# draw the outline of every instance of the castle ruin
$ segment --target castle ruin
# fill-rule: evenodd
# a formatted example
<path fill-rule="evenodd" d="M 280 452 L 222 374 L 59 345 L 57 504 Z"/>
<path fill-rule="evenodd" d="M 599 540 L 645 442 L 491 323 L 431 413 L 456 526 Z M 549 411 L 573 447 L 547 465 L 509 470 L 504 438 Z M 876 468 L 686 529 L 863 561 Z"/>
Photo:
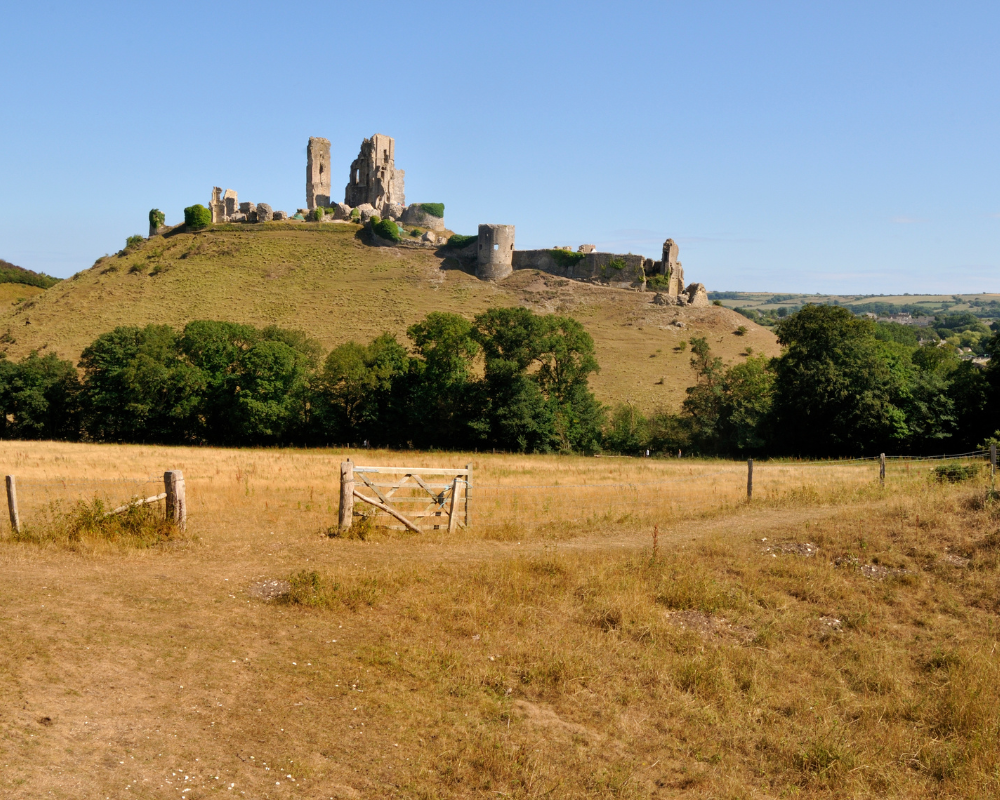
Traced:
<path fill-rule="evenodd" d="M 515 225 L 481 224 L 478 228 L 476 268 L 476 276 L 482 280 L 500 280 L 510 275 L 514 268 L 513 264 L 515 233 Z"/>
<path fill-rule="evenodd" d="M 310 137 L 307 148 L 307 162 L 306 191 L 307 209 L 312 210 L 318 207 L 330 207 L 331 189 L 330 160 L 330 141 L 324 138 L 316 137 Z"/>
<path fill-rule="evenodd" d="M 470 267 L 474 264 L 477 278 L 492 281 L 503 280 L 515 270 L 532 269 L 570 279 L 593 282 L 618 288 L 653 291 L 656 305 L 709 305 L 708 295 L 703 285 L 695 282 L 686 287 L 677 243 L 669 238 L 663 243 L 661 260 L 655 261 L 642 255 L 599 252 L 594 244 L 581 244 L 575 252 L 571 247 L 516 251 L 514 225 L 480 224 L 476 241 L 450 253 Z M 357 221 L 366 226 L 376 216 L 396 220 L 411 228 L 412 239 L 388 241 L 374 238 L 379 246 L 439 246 L 447 238 L 436 233 L 446 231 L 441 203 L 405 204 L 405 172 L 395 166 L 395 140 L 390 136 L 376 134 L 363 140 L 358 157 L 351 163 L 344 203 L 331 204 L 330 140 L 311 136 L 307 145 L 306 188 L 307 209 L 302 209 L 291 219 L 346 223 Z M 285 221 L 288 217 L 283 211 L 273 211 L 268 204 L 239 203 L 236 191 L 214 187 L 210 204 L 212 223 Z"/>
<path fill-rule="evenodd" d="M 380 213 L 389 205 L 405 206 L 405 172 L 395 168 L 394 157 L 394 138 L 380 134 L 376 134 L 363 140 L 359 155 L 351 164 L 349 181 L 345 189 L 345 203 L 352 208 L 368 203 Z"/>

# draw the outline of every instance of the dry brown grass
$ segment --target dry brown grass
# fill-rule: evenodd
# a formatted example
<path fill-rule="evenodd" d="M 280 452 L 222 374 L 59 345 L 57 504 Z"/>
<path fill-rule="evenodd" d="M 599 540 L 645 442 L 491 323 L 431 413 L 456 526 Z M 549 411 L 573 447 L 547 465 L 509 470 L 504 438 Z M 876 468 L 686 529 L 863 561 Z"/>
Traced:
<path fill-rule="evenodd" d="M 338 453 L 3 443 L 0 458 L 22 483 L 23 515 L 86 487 L 42 487 L 57 477 L 131 478 L 184 469 L 195 540 L 169 547 L 68 550 L 59 546 L 0 542 L 0 697 L 0 797 L 272 797 L 808 797 L 983 797 L 996 795 L 1000 709 L 995 622 L 1000 594 L 1000 519 L 979 485 L 935 483 L 926 464 L 890 467 L 887 489 L 875 487 L 875 466 L 756 466 L 754 505 L 741 502 L 745 473 L 740 466 L 704 462 L 370 453 L 355 462 L 475 467 L 476 487 L 655 482 L 604 516 L 586 507 L 587 491 L 547 492 L 555 505 L 493 509 L 467 533 L 414 535 L 375 531 L 366 541 L 329 538 L 324 531 L 335 521 Z M 292 580 L 292 594 L 266 602 L 249 592 L 259 581 Z M 593 489 L 595 507 L 611 505 L 607 490 Z M 652 521 L 659 525 L 658 552 L 652 553 Z"/>
<path fill-rule="evenodd" d="M 499 284 L 481 282 L 432 250 L 368 247 L 355 238 L 357 225 L 277 223 L 263 226 L 240 226 L 154 238 L 126 255 L 101 258 L 93 267 L 6 311 L 0 295 L 0 333 L 5 333 L 9 355 L 20 357 L 36 349 L 74 360 L 93 339 L 119 325 L 166 324 L 180 326 L 193 319 L 220 319 L 258 325 L 276 324 L 305 331 L 329 349 L 350 339 L 367 342 L 387 329 L 404 339 L 406 328 L 436 310 L 471 316 L 496 305 L 522 305 L 542 313 L 569 314 L 579 319 L 594 338 L 602 372 L 592 381 L 598 397 L 604 402 L 631 401 L 647 411 L 660 405 L 678 406 L 694 377 L 689 365 L 690 349 L 678 349 L 693 336 L 707 336 L 715 353 L 732 363 L 748 348 L 774 356 L 780 351 L 773 334 L 726 308 L 683 309 L 651 305 L 652 294 L 597 286 L 521 270 Z M 749 328 L 745 336 L 733 334 L 742 325 Z"/>

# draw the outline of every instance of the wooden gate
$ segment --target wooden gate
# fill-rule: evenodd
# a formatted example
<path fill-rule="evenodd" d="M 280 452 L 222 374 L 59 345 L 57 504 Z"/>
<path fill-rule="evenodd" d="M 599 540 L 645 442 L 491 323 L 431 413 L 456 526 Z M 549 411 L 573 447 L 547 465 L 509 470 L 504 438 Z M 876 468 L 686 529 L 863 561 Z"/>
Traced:
<path fill-rule="evenodd" d="M 341 530 L 349 530 L 353 521 L 355 499 L 365 503 L 397 521 L 384 526 L 388 528 L 413 530 L 447 528 L 449 532 L 469 525 L 472 490 L 472 464 L 467 465 L 464 469 L 356 466 L 349 459 L 341 464 L 341 484 L 339 526 Z"/>

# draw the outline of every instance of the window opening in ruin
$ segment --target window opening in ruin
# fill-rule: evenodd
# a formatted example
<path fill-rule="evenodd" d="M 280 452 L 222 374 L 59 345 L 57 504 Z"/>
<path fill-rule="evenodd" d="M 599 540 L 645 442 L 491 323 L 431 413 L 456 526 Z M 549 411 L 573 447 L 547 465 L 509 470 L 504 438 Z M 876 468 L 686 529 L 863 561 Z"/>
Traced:
<path fill-rule="evenodd" d="M 494 249 L 495 251 L 499 250 L 499 244 L 494 244 Z"/>
<path fill-rule="evenodd" d="M 321 163 L 319 167 L 320 176 L 321 175 L 322 175 L 324 171 L 324 167 L 322 163 Z"/>

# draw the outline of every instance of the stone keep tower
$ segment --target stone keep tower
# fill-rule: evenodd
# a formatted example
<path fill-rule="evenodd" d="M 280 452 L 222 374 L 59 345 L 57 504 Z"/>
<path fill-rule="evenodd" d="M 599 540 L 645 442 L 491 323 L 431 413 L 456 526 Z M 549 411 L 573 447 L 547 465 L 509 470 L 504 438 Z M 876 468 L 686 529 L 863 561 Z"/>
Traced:
<path fill-rule="evenodd" d="M 395 169 L 394 158 L 394 138 L 376 133 L 373 137 L 364 139 L 358 157 L 351 163 L 349 182 L 345 189 L 345 203 L 353 208 L 368 203 L 381 212 L 387 204 L 405 205 L 404 190 L 404 171 Z"/>
<path fill-rule="evenodd" d="M 515 226 L 511 225 L 481 224 L 478 228 L 478 242 L 476 276 L 483 280 L 500 280 L 513 273 L 512 258 L 514 250 L 515 234 Z"/>
<path fill-rule="evenodd" d="M 307 208 L 311 210 L 317 207 L 330 207 L 331 184 L 330 169 L 330 141 L 324 138 L 312 137 L 308 141 L 307 154 L 307 165 L 306 192 Z"/>

